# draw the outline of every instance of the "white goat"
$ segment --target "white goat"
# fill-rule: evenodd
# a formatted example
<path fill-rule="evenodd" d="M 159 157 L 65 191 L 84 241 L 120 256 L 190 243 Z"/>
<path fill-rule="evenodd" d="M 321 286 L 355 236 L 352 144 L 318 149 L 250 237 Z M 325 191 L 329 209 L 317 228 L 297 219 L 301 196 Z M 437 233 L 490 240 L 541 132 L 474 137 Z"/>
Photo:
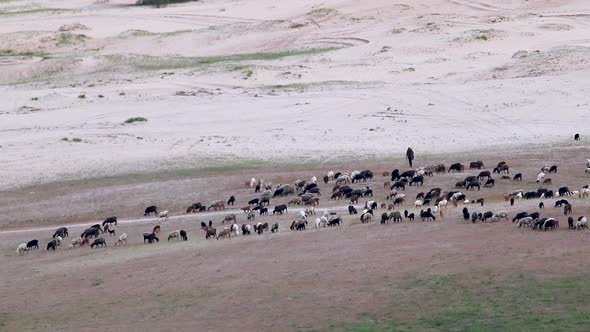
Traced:
<path fill-rule="evenodd" d="M 576 229 L 585 228 L 587 228 L 587 218 L 583 216 L 579 218 L 577 222 L 576 220 L 575 227 Z"/>
<path fill-rule="evenodd" d="M 16 251 L 17 255 L 19 255 L 25 253 L 27 249 L 27 243 L 22 243 L 17 247 Z"/>
<path fill-rule="evenodd" d="M 502 211 L 495 213 L 494 216 L 495 217 L 498 219 L 502 218 L 504 219 L 508 219 L 508 213 L 505 211 Z"/>
<path fill-rule="evenodd" d="M 320 219 L 321 225 L 324 227 L 326 227 L 328 222 L 328 220 L 327 216 L 321 216 Z"/>
<path fill-rule="evenodd" d="M 120 244 L 122 245 L 124 242 L 126 245 L 127 241 L 127 234 L 124 233 L 120 235 L 116 243 L 115 242 L 115 246 L 119 245 Z"/>
<path fill-rule="evenodd" d="M 239 234 L 239 229 L 238 225 L 234 223 L 231 227 L 231 231 L 236 233 L 235 234 L 237 237 Z"/>
<path fill-rule="evenodd" d="M 158 219 L 168 219 L 170 212 L 167 210 L 160 212 L 158 216 Z"/>
<path fill-rule="evenodd" d="M 540 172 L 537 177 L 537 178 L 536 182 L 538 183 L 544 179 L 546 175 L 544 172 Z"/>
<path fill-rule="evenodd" d="M 70 247 L 72 247 L 76 245 L 80 245 L 82 242 L 83 241 L 81 237 L 76 237 L 78 238 L 75 238 L 71 240 L 71 244 Z"/>
<path fill-rule="evenodd" d="M 334 180 L 335 173 L 333 172 L 335 171 L 329 171 L 327 174 L 329 180 Z"/>

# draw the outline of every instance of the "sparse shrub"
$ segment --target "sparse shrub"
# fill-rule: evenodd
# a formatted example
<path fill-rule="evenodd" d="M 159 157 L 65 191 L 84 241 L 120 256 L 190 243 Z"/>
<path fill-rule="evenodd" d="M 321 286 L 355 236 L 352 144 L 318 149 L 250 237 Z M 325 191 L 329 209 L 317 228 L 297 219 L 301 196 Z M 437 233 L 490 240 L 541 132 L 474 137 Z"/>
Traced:
<path fill-rule="evenodd" d="M 305 24 L 299 23 L 294 23 L 289 26 L 290 29 L 296 29 L 300 28 L 305 27 Z"/>
<path fill-rule="evenodd" d="M 142 117 L 133 117 L 133 118 L 126 119 L 124 123 L 129 124 L 137 122 L 144 122 L 149 121 L 146 118 Z"/>
<path fill-rule="evenodd" d="M 70 139 L 66 137 L 65 137 L 60 140 L 67 142 L 72 142 L 79 143 L 83 141 L 81 138 L 73 137 L 75 138 Z"/>
<path fill-rule="evenodd" d="M 138 5 L 149 5 L 154 6 L 158 8 L 165 6 L 169 4 L 180 3 L 195 1 L 199 1 L 197 0 L 137 0 L 136 3 Z"/>

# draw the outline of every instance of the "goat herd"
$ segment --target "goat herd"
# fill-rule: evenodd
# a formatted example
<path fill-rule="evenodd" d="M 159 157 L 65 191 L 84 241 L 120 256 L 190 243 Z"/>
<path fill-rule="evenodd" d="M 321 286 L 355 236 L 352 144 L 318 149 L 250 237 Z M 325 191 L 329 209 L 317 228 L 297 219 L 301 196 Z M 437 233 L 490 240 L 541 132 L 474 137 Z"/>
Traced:
<path fill-rule="evenodd" d="M 386 194 L 384 202 L 380 203 L 373 199 L 373 191 L 366 183 L 374 178 L 373 172 L 369 170 L 346 173 L 330 171 L 322 178 L 325 185 L 333 183 L 330 199 L 335 201 L 346 200 L 350 202 L 347 209 L 350 216 L 360 214 L 357 210 L 360 199 L 365 199 L 360 215 L 361 223 L 371 223 L 375 217 L 375 211 L 380 208 L 384 210 L 380 217 L 381 224 L 415 220 L 415 212 L 394 210 L 407 202 L 404 192 L 407 186 L 423 186 L 428 178 L 440 174 L 465 172 L 465 166 L 460 163 L 453 163 L 448 168 L 445 164 L 432 165 L 402 172 L 397 169 L 381 174 L 389 179 L 382 184 Z M 504 211 L 470 212 L 467 205 L 484 206 L 485 198 L 468 199 L 466 195 L 485 188 L 493 189 L 496 183 L 492 176 L 496 174 L 501 179 L 517 183 L 523 181 L 523 173 L 510 174 L 510 168 L 506 162 L 501 162 L 491 171 L 485 171 L 483 161 L 469 162 L 469 170 L 479 170 L 479 175 L 468 176 L 463 180 L 455 183 L 453 190 L 444 191 L 440 188 L 434 188 L 426 192 L 418 192 L 414 204 L 419 218 L 423 221 L 435 221 L 438 216 L 442 218 L 449 205 L 456 208 L 460 204 L 465 205 L 462 210 L 463 220 L 474 222 L 494 222 L 502 219 L 509 220 L 508 212 Z M 304 206 L 290 226 L 291 230 L 305 230 L 309 218 L 316 215 L 315 209 L 319 205 L 321 194 L 317 177 L 313 176 L 309 182 L 299 179 L 290 184 L 273 185 L 253 178 L 245 183 L 246 188 L 253 190 L 258 195 L 241 208 L 248 222 L 253 222 L 257 215 L 268 216 L 271 199 L 278 200 L 293 196 L 290 200 L 273 207 L 272 215 L 286 215 L 290 206 Z M 572 205 L 567 199 L 590 197 L 590 188 L 586 184 L 579 190 L 572 190 L 564 186 L 554 191 L 546 188 L 526 192 L 521 189 L 504 194 L 504 200 L 512 205 L 518 200 L 558 198 L 553 207 L 562 208 L 564 215 L 568 217 L 568 229 L 588 229 L 587 219 L 584 215 L 574 219 Z M 201 221 L 201 230 L 207 239 L 231 238 L 232 234 L 238 236 L 240 232 L 245 236 L 254 233 L 261 234 L 269 230 L 274 233 L 279 231 L 279 223 L 244 223 L 238 226 L 236 213 L 227 213 L 221 220 L 222 231 L 217 232 L 212 219 L 207 223 Z M 78 247 L 102 248 L 107 246 L 107 240 L 101 234 L 108 234 L 116 239 L 115 246 L 127 244 L 127 234 L 116 235 L 117 217 L 108 217 L 100 224 L 96 224 L 86 229 L 69 243 L 69 248 Z M 529 227 L 534 230 L 555 230 L 561 225 L 556 218 L 541 218 L 540 212 L 519 212 L 511 220 L 519 227 Z M 217 200 L 207 206 L 200 203 L 194 203 L 185 210 L 187 214 L 209 211 L 222 211 L 236 203 L 236 196 L 231 196 L 227 201 Z M 315 228 L 341 226 L 344 219 L 336 213 L 325 209 L 315 220 Z M 55 231 L 46 245 L 46 251 L 55 251 L 69 235 L 68 227 L 61 227 Z M 557 173 L 557 164 L 541 167 L 535 182 L 545 185 L 553 185 L 553 180 L 547 176 Z M 161 226 L 157 225 L 149 232 L 143 233 L 144 243 L 150 244 L 159 241 Z M 149 206 L 144 211 L 144 216 L 154 215 L 160 220 L 168 219 L 170 212 L 166 210 L 159 212 L 157 206 Z M 18 255 L 39 248 L 39 241 L 35 239 L 20 244 L 16 249 Z M 188 241 L 187 230 L 172 230 L 166 240 Z M 586 159 L 586 173 L 590 173 L 590 159 Z M 542 199 L 538 205 L 540 211 L 545 208 Z M 351 187 L 360 183 L 360 187 Z"/>

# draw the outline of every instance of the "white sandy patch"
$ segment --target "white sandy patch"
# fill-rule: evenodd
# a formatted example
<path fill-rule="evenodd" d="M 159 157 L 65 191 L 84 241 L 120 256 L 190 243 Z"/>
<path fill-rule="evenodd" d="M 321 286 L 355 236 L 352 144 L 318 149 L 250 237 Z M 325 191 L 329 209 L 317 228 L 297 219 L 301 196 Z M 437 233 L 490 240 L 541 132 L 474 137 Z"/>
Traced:
<path fill-rule="evenodd" d="M 177 168 L 200 167 L 243 160 L 275 162 L 332 161 L 342 158 L 377 158 L 401 155 L 411 145 L 418 154 L 568 140 L 577 132 L 587 137 L 590 41 L 590 4 L 584 1 L 426 1 L 318 1 L 310 0 L 280 3 L 271 0 L 189 2 L 160 9 L 132 6 L 128 0 L 97 3 L 93 1 L 9 2 L 0 6 L 0 12 L 12 12 L 0 17 L 0 84 L 0 189 L 5 189 L 34 183 Z M 78 23 L 88 28 L 62 32 L 59 27 Z M 145 116 L 147 123 L 122 124 L 127 118 Z M 61 12 L 36 9 L 67 9 Z"/>

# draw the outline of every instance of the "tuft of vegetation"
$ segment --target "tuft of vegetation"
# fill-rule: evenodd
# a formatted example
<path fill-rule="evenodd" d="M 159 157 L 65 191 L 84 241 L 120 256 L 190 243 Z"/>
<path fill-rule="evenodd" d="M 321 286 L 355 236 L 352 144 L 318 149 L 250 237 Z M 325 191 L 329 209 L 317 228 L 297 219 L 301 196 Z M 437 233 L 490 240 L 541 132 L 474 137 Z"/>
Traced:
<path fill-rule="evenodd" d="M 212 65 L 227 62 L 239 62 L 264 60 L 268 61 L 277 60 L 288 57 L 296 56 L 313 55 L 337 50 L 339 48 L 323 48 L 319 49 L 293 50 L 273 53 L 257 53 L 234 55 L 210 57 L 200 57 L 196 58 L 188 57 L 163 58 L 149 57 L 142 57 L 140 61 L 132 59 L 123 59 L 123 62 L 127 61 L 130 64 L 136 66 L 138 69 L 149 70 L 182 69 L 198 67 Z"/>
<path fill-rule="evenodd" d="M 72 142 L 79 143 L 83 141 L 81 138 L 73 137 L 75 138 L 70 139 L 66 137 L 65 137 L 60 140 L 67 142 Z"/>
<path fill-rule="evenodd" d="M 35 57 L 39 57 L 43 59 L 47 59 L 49 57 L 47 53 L 43 52 L 31 52 L 33 51 L 18 52 L 14 50 L 10 49 L 0 49 L 0 56 L 9 56 L 28 57 L 32 58 Z"/>
<path fill-rule="evenodd" d="M 144 122 L 149 121 L 146 118 L 142 117 L 133 117 L 133 118 L 126 119 L 124 123 L 129 124 L 137 122 Z"/>
<path fill-rule="evenodd" d="M 391 30 L 390 33 L 393 34 L 399 34 L 405 31 L 405 29 L 403 28 L 395 28 Z"/>
<path fill-rule="evenodd" d="M 85 94 L 82 94 L 78 95 L 78 98 L 81 99 L 85 99 L 86 97 L 86 95 Z"/>
<path fill-rule="evenodd" d="M 294 23 L 289 26 L 290 29 L 296 29 L 300 28 L 305 27 L 305 24 L 299 23 Z"/>
<path fill-rule="evenodd" d="M 485 29 L 483 30 L 474 30 L 475 35 L 475 39 L 478 40 L 486 41 L 492 38 L 496 30 L 492 29 Z"/>
<path fill-rule="evenodd" d="M 337 13 L 337 10 L 329 8 L 317 8 L 319 9 L 315 9 L 307 13 L 307 15 L 319 17 L 322 16 L 332 15 Z"/>
<path fill-rule="evenodd" d="M 73 45 L 85 42 L 89 37 L 83 34 L 76 34 L 67 32 L 65 33 L 60 33 L 57 41 L 57 45 L 61 46 L 62 45 Z"/>
<path fill-rule="evenodd" d="M 20 11 L 0 11 L 0 16 L 26 15 L 31 14 L 59 14 L 71 11 L 72 10 L 67 9 L 55 8 L 41 8 L 37 9 L 33 9 Z"/>
<path fill-rule="evenodd" d="M 249 79 L 254 74 L 253 70 L 249 69 L 248 70 L 244 70 L 242 73 L 243 75 L 243 79 Z"/>
<path fill-rule="evenodd" d="M 169 5 L 170 4 L 182 3 L 196 1 L 200 1 L 198 0 L 137 0 L 136 3 L 138 5 L 147 5 L 154 6 L 158 8 Z"/>

